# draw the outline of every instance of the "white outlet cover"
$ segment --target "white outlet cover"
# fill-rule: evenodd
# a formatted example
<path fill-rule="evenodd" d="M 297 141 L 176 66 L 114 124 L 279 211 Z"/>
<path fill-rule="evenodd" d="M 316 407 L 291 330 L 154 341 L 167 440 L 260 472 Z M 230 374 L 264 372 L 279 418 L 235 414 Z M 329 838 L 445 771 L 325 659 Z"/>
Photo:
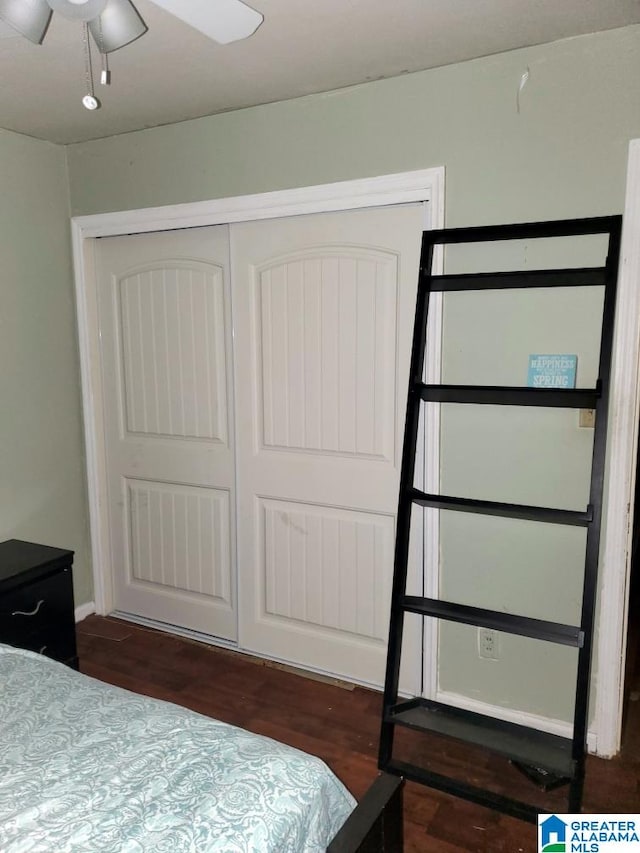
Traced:
<path fill-rule="evenodd" d="M 486 660 L 499 660 L 499 650 L 498 645 L 499 643 L 498 632 L 493 629 L 479 627 L 477 639 L 478 645 L 478 654 L 481 659 Z"/>

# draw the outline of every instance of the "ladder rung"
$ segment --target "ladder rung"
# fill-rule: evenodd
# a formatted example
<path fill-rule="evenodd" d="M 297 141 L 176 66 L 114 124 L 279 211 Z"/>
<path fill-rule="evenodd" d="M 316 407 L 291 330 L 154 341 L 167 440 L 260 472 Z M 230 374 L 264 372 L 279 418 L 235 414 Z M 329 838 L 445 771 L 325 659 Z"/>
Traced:
<path fill-rule="evenodd" d="M 471 743 L 525 764 L 536 766 L 563 776 L 571 777 L 576 772 L 572 756 L 572 740 L 535 729 L 423 698 L 418 698 L 394 705 L 384 716 L 386 722 L 431 733 L 455 738 L 467 743 Z"/>
<path fill-rule="evenodd" d="M 542 522 L 587 527 L 593 519 L 593 512 L 590 506 L 585 512 L 498 502 L 455 497 L 425 493 L 415 489 L 411 489 L 409 495 L 411 501 L 426 507 L 496 516 L 517 518 Z"/>
<path fill-rule="evenodd" d="M 531 823 L 536 824 L 540 807 L 517 800 L 448 776 L 437 773 L 401 760 L 393 760 L 379 767 L 386 773 L 393 773 L 403 778 L 467 800 Z"/>
<path fill-rule="evenodd" d="M 432 292 L 472 291 L 490 289 L 509 289 L 547 287 L 605 286 L 606 269 L 602 267 L 580 268 L 495 272 L 439 275 L 430 276 L 429 285 Z"/>
<path fill-rule="evenodd" d="M 572 236 L 608 233 L 620 225 L 622 216 L 609 216 L 585 218 L 577 220 L 554 220 L 542 222 L 513 223 L 502 225 L 476 226 L 457 228 L 448 228 L 424 232 L 424 237 L 429 244 L 451 244 L 541 238 Z"/>
<path fill-rule="evenodd" d="M 433 599 L 414 596 L 402 596 L 399 605 L 403 610 L 423 615 L 500 631 L 573 647 L 582 647 L 584 640 L 584 633 L 579 627 L 485 609 Z"/>
<path fill-rule="evenodd" d="M 439 385 L 428 385 L 419 383 L 420 398 L 426 402 L 487 404 L 494 405 L 529 406 L 594 409 L 601 394 L 598 389 L 551 389 L 503 386 Z"/>

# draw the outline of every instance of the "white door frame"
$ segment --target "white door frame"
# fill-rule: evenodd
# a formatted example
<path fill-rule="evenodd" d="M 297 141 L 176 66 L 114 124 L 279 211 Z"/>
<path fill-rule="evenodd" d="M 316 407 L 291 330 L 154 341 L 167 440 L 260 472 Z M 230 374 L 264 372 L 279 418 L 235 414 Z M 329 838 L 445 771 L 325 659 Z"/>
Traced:
<path fill-rule="evenodd" d="M 106 458 L 103 428 L 103 403 L 94 250 L 95 238 L 292 216 L 429 201 L 430 228 L 444 228 L 444 167 L 429 169 L 336 183 L 199 202 L 75 217 L 71 221 L 87 472 L 92 565 L 96 611 L 104 615 L 113 609 L 113 600 L 106 483 Z M 431 335 L 429 358 L 434 367 L 431 381 L 437 381 L 440 367 L 439 333 Z M 429 538 L 429 552 L 437 562 L 439 551 L 436 527 Z M 440 300 L 435 300 L 431 321 L 437 329 L 440 321 Z M 438 447 L 429 448 L 430 460 L 437 459 Z M 428 672 L 428 681 L 432 682 L 434 674 Z M 437 430 L 432 430 L 432 434 L 437 441 Z"/>
<path fill-rule="evenodd" d="M 597 648 L 597 690 L 594 720 L 597 736 L 597 753 L 608 758 L 619 750 L 621 740 L 629 583 L 631 563 L 632 530 L 640 399 L 640 138 L 629 144 L 628 165 L 615 328 L 608 442 L 608 474 L 605 498 L 606 511 L 603 528 L 604 538 L 601 562 L 599 625 Z"/>

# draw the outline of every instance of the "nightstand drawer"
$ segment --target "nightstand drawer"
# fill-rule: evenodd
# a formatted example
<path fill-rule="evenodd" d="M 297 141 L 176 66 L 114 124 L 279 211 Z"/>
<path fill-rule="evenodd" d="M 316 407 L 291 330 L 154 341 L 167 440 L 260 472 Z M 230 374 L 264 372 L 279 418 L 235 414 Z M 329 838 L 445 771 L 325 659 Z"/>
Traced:
<path fill-rule="evenodd" d="M 37 631 L 24 637 L 20 641 L 20 648 L 36 652 L 60 661 L 66 661 L 76 656 L 76 639 L 73 627 L 62 629 L 54 624 L 50 624 Z"/>
<path fill-rule="evenodd" d="M 57 626 L 61 632 L 69 625 L 73 627 L 73 603 L 71 574 L 69 570 L 64 570 L 10 592 L 3 596 L 0 601 L 0 638 L 9 643 L 22 643 L 23 639 L 41 630 L 46 626 L 50 626 L 48 634 Z"/>

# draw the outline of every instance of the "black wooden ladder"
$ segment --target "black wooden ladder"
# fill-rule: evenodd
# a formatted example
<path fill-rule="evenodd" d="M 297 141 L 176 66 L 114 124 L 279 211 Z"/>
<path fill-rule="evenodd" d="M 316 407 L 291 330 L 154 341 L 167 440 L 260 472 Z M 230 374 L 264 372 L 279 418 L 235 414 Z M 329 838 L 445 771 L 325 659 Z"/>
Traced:
<path fill-rule="evenodd" d="M 590 673 L 604 474 L 607 419 L 621 216 L 433 231 L 423 233 L 400 483 L 390 627 L 379 759 L 381 769 L 535 823 L 538 807 L 392 757 L 396 725 L 455 738 L 509 758 L 521 767 L 568 784 L 568 813 L 580 812 L 584 777 Z M 423 379 L 429 295 L 435 292 L 524 288 L 576 287 L 603 286 L 604 294 L 598 380 L 594 389 L 574 389 L 424 384 Z M 414 487 L 414 474 L 421 403 L 426 402 L 593 409 L 596 413 L 589 502 L 585 509 L 569 510 L 472 499 L 422 492 Z M 580 625 L 570 625 L 406 594 L 412 505 L 586 527 L 586 550 Z M 399 700 L 398 686 L 405 612 L 511 633 L 578 648 L 578 658 L 572 738 L 566 738 L 419 697 Z M 434 248 L 440 245 L 597 234 L 608 235 L 607 259 L 604 267 L 448 275 L 432 275 Z"/>

